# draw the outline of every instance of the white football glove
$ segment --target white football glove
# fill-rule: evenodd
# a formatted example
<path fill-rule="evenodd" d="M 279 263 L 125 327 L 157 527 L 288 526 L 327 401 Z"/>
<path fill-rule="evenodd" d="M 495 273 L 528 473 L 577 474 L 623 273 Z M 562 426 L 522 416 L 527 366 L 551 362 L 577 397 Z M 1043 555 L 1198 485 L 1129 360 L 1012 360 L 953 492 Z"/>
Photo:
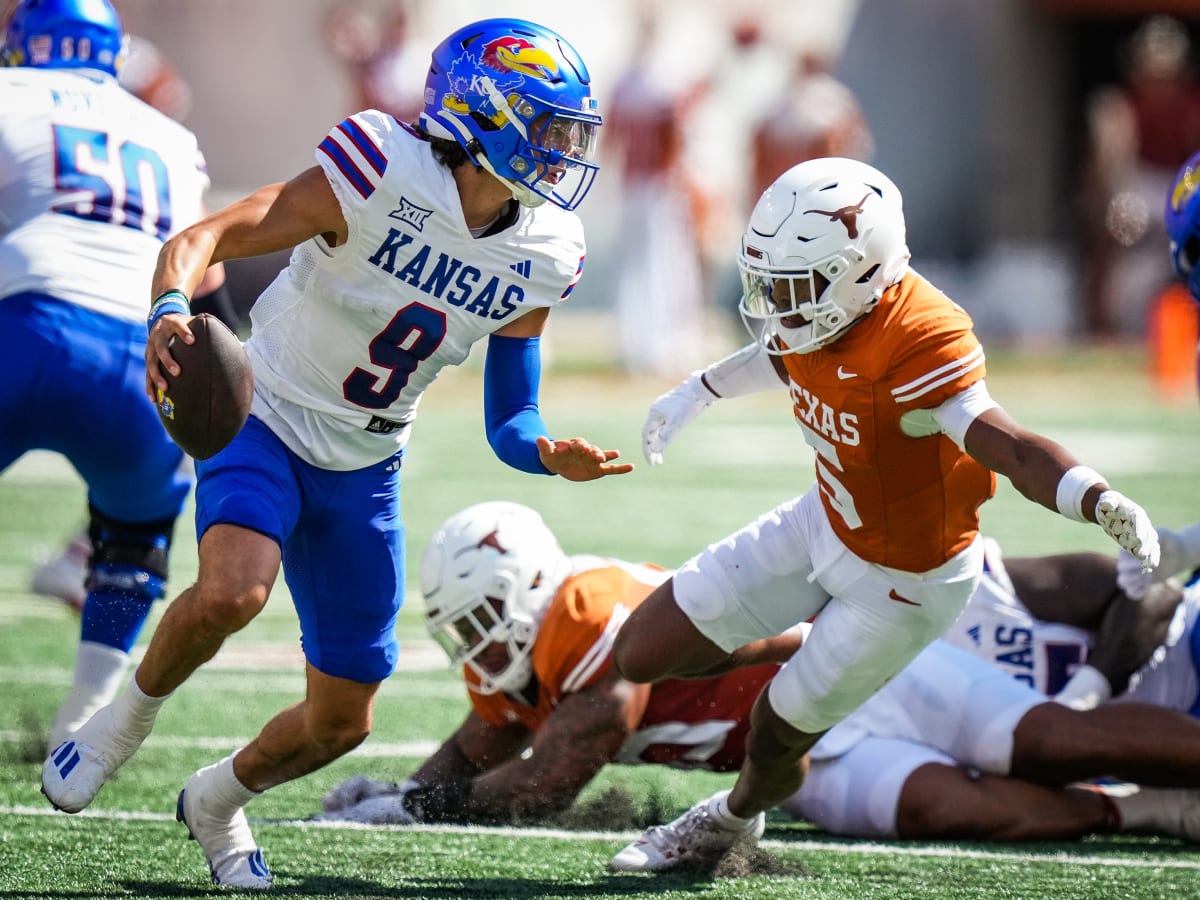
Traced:
<path fill-rule="evenodd" d="M 1153 585 L 1162 583 L 1190 567 L 1191 563 L 1183 539 L 1175 532 L 1166 528 L 1157 529 L 1160 552 L 1159 565 L 1149 573 L 1143 568 L 1142 563 L 1125 550 L 1121 551 L 1117 561 L 1117 584 L 1124 593 L 1131 598 L 1137 599 L 1143 597 Z"/>
<path fill-rule="evenodd" d="M 375 780 L 363 775 L 357 775 L 344 780 L 322 796 L 322 808 L 326 813 L 349 808 L 369 798 L 406 791 L 408 785 L 414 784 L 411 780 L 402 784 Z"/>
<path fill-rule="evenodd" d="M 658 397 L 651 405 L 642 429 L 643 452 L 648 463 L 652 465 L 661 464 L 663 451 L 683 427 L 690 422 L 718 398 L 703 383 L 698 373 L 693 373 L 678 386 Z"/>
<path fill-rule="evenodd" d="M 1118 492 L 1110 489 L 1100 495 L 1095 511 L 1096 520 L 1103 530 L 1136 559 L 1144 573 L 1151 573 L 1160 563 L 1159 538 L 1149 517 L 1140 506 Z"/>
<path fill-rule="evenodd" d="M 419 787 L 418 783 L 410 779 L 400 784 L 376 782 L 361 776 L 355 776 L 325 795 L 322 802 L 326 812 L 314 818 L 319 821 L 333 821 L 369 824 L 385 824 L 408 825 L 419 821 L 405 807 L 405 797 L 410 790 Z M 359 800 L 343 806 L 331 808 L 328 804 L 330 796 L 340 788 L 361 778 L 356 786 L 374 793 L 365 793 Z M 387 791 L 378 791 L 379 787 L 387 787 Z"/>

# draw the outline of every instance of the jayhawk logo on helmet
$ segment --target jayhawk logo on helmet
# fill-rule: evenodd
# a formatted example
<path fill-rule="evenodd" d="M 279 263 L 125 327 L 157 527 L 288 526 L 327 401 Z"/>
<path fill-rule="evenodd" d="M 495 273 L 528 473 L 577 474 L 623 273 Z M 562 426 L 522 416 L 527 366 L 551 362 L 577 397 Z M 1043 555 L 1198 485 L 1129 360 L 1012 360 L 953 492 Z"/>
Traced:
<path fill-rule="evenodd" d="M 510 35 L 487 42 L 483 47 L 479 57 L 469 51 L 464 53 L 453 62 L 447 73 L 449 89 L 443 99 L 443 105 L 457 114 L 469 113 L 470 107 L 465 98 L 472 95 L 484 96 L 487 92 L 479 83 L 480 75 L 487 75 L 502 96 L 506 96 L 521 87 L 527 76 L 548 82 L 557 76 L 558 66 L 550 55 L 525 39 Z M 503 115 L 498 112 L 493 117 L 498 126 L 503 125 Z"/>
<path fill-rule="evenodd" d="M 451 34 L 433 50 L 419 126 L 432 137 L 457 141 L 474 164 L 487 169 L 508 186 L 521 204 L 532 208 L 548 200 L 566 210 L 574 210 L 589 191 L 599 167 L 594 160 L 597 130 L 603 122 L 590 91 L 590 76 L 582 59 L 562 36 L 536 23 L 514 18 L 496 18 L 468 24 Z"/>
<path fill-rule="evenodd" d="M 500 73 L 509 71 L 544 80 L 550 80 L 558 75 L 558 66 L 551 56 L 526 39 L 513 36 L 509 36 L 490 41 L 483 47 L 482 64 Z"/>
<path fill-rule="evenodd" d="M 1200 170 L 1190 165 L 1185 165 L 1183 169 L 1179 174 L 1171 192 L 1170 203 L 1172 209 L 1178 211 L 1182 209 L 1200 187 Z"/>

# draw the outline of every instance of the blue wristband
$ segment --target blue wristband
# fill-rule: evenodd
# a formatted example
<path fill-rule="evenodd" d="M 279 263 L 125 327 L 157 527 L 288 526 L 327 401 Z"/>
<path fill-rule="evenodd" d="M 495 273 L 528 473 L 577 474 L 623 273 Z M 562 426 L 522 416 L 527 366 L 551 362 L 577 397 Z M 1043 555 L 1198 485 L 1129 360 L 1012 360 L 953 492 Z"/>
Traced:
<path fill-rule="evenodd" d="M 190 315 L 191 311 L 188 299 L 182 291 L 176 290 L 169 290 L 160 295 L 155 301 L 150 310 L 147 321 L 147 331 L 151 330 L 159 318 L 167 314 L 177 314 Z"/>

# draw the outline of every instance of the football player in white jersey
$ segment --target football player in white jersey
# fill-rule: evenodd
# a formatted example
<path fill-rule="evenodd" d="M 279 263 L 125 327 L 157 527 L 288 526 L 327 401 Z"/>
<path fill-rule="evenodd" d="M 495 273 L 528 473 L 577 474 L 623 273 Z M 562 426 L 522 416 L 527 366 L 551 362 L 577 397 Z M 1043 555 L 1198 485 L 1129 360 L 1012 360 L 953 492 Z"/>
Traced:
<path fill-rule="evenodd" d="M 22 0 L 7 21 L 0 72 L 0 378 L 5 386 L 0 405 L 0 471 L 33 448 L 64 454 L 87 484 L 90 520 L 83 557 L 89 568 L 86 592 L 78 580 L 72 600 L 83 609 L 73 684 L 51 727 L 52 748 L 114 696 L 129 665 L 129 654 L 154 600 L 163 594 L 172 530 L 192 484 L 191 470 L 179 448 L 168 438 L 144 393 L 145 303 L 159 250 L 167 237 L 198 219 L 209 180 L 193 133 L 120 88 L 115 77 L 124 45 L 121 24 L 108 0 Z"/>
<path fill-rule="evenodd" d="M 118 83 L 132 94 L 177 121 L 184 121 L 191 104 L 191 88 L 161 52 L 147 39 L 134 35 L 126 35 L 126 51 L 117 75 Z M 62 601 L 77 613 L 82 611 L 87 592 L 86 584 L 91 545 L 86 521 L 57 554 L 38 564 L 30 574 L 29 589 L 35 594 Z M 226 283 L 223 264 L 211 267 L 191 303 L 193 314 L 207 312 L 215 316 L 236 333 L 241 333 L 242 326 L 234 297 Z"/>
<path fill-rule="evenodd" d="M 369 734 L 374 693 L 397 661 L 394 627 L 405 585 L 404 538 L 399 499 L 401 461 L 422 394 L 444 365 L 458 365 L 485 336 L 484 407 L 487 438 L 501 460 L 524 471 L 582 481 L 633 470 L 582 438 L 552 440 L 538 410 L 539 340 L 548 312 L 571 294 L 583 268 L 586 243 L 576 209 L 595 179 L 594 142 L 601 122 L 585 64 L 564 38 L 540 25 L 517 19 L 492 19 L 464 26 L 434 49 L 418 128 L 371 109 L 334 125 L 315 151 L 317 164 L 286 183 L 270 185 L 201 221 L 164 246 L 152 287 L 147 392 L 166 387 L 158 367 L 179 371 L 167 348 L 171 339 L 190 341 L 188 298 L 211 262 L 294 247 L 289 265 L 256 301 L 247 349 L 255 374 L 252 416 L 228 448 L 196 466 L 200 577 L 168 609 L 126 691 L 96 715 L 43 765 L 43 789 L 56 808 L 79 812 L 149 734 L 158 708 L 168 695 L 262 609 L 282 565 L 300 620 L 308 683 L 305 699 L 273 718 L 245 748 L 192 776 L 179 796 L 178 813 L 204 851 L 217 884 L 266 889 L 273 881 L 247 825 L 243 806 L 262 791 L 320 768 L 357 746 Z"/>
<path fill-rule="evenodd" d="M 1114 559 L 1086 553 L 1003 561 L 994 542 L 987 541 L 985 575 L 959 621 L 875 696 L 822 738 L 810 753 L 810 772 L 800 791 L 782 806 L 790 812 L 842 835 L 915 839 L 1058 840 L 1121 829 L 1164 832 L 1200 842 L 1200 782 L 1195 761 L 1200 750 L 1200 688 L 1195 651 L 1199 646 L 1200 585 L 1148 584 L 1200 564 L 1200 525 L 1178 532 L 1158 529 L 1166 557 L 1151 577 L 1130 557 L 1119 580 Z M 1142 784 L 1107 793 L 1071 783 L 1105 775 Z M 1134 602 L 1117 582 L 1138 581 L 1140 594 Z"/>

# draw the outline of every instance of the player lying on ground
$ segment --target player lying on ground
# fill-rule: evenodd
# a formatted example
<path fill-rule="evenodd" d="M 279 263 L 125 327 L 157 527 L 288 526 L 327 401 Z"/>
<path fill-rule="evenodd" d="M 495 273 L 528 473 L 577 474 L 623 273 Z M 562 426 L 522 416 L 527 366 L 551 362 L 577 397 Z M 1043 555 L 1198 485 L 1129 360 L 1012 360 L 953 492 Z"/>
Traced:
<path fill-rule="evenodd" d="M 1200 152 L 1196 152 L 1180 167 L 1166 199 L 1164 220 L 1169 239 L 1169 250 L 1172 263 L 1178 275 L 1183 278 L 1193 298 L 1200 302 Z"/>
<path fill-rule="evenodd" d="M 611 665 L 612 640 L 628 613 L 669 574 L 658 567 L 593 556 L 567 556 L 535 510 L 514 503 L 492 502 L 472 506 L 450 517 L 434 534 L 420 563 L 428 631 L 462 667 L 473 709 L 456 732 L 402 786 L 353 777 L 326 795 L 324 806 L 333 818 L 370 822 L 455 821 L 478 822 L 536 821 L 566 808 L 607 762 L 658 763 L 733 772 L 741 765 L 751 705 L 777 666 L 752 664 L 718 678 L 668 681 L 637 686 L 617 676 Z M 748 663 L 770 657 L 769 642 L 744 654 Z M 776 641 L 786 649 L 793 645 L 787 638 Z"/>
<path fill-rule="evenodd" d="M 1009 840 L 1065 839 L 1116 829 L 1164 832 L 1200 842 L 1200 761 L 1195 744 L 1200 683 L 1192 648 L 1199 639 L 1200 587 L 1168 583 L 1150 587 L 1133 603 L 1117 586 L 1117 561 L 1090 553 L 1003 560 L 995 543 L 987 541 L 985 575 L 963 614 L 940 640 L 858 710 L 824 736 L 810 753 L 811 767 L 802 789 L 782 805 L 790 812 L 838 834 L 873 837 Z M 1192 568 L 1199 553 L 1176 551 L 1200 532 L 1196 525 L 1179 533 L 1159 529 L 1166 554 L 1160 573 Z M 1069 782 L 1109 775 L 1151 787 L 1116 797 Z M 1056 695 L 1058 702 L 1044 703 L 1045 694 Z"/>
<path fill-rule="evenodd" d="M 434 535 L 421 566 L 429 630 L 463 667 L 473 711 L 442 747 L 401 784 L 354 775 L 324 796 L 325 818 L 379 824 L 450 821 L 490 823 L 538 821 L 567 807 L 606 763 L 656 763 L 733 772 L 744 760 L 744 741 L 754 697 L 778 667 L 759 664 L 711 678 L 634 685 L 618 677 L 610 665 L 613 636 L 642 597 L 668 574 L 657 568 L 590 556 L 567 557 L 535 511 L 511 503 L 484 503 L 452 516 Z M 855 715 L 829 733 L 812 753 L 817 761 L 802 792 L 783 806 L 844 834 L 897 834 L 872 824 L 872 815 L 900 821 L 899 836 L 970 836 L 1000 840 L 1149 828 L 1196 839 L 1198 823 L 1182 814 L 1189 792 L 1148 791 L 1134 798 L 1107 798 L 1091 790 L 1061 787 L 1072 780 L 1113 774 L 1169 786 L 1199 786 L 1200 722 L 1163 709 L 1133 704 L 1077 713 L 946 641 L 936 641 L 867 705 L 895 711 L 915 706 L 923 718 L 886 720 L 931 729 L 896 761 L 947 759 L 937 794 L 907 790 L 883 813 L 847 778 L 834 750 L 874 744 L 856 728 L 871 719 Z M 1045 575 L 1064 571 L 1088 592 L 1065 606 L 1073 621 L 1097 626 L 1117 604 L 1113 561 L 1096 553 L 1012 561 L 1013 578 L 1041 602 Z M 1131 654 L 1150 656 L 1173 614 L 1179 591 L 1172 586 L 1119 614 L 1147 613 L 1132 651 L 1126 634 L 1113 634 L 1125 650 L 1106 655 L 1115 679 L 1128 679 Z M 745 654 L 747 660 L 788 657 L 801 643 L 801 628 Z M 996 596 L 1013 597 L 1004 568 L 990 568 L 977 594 L 986 609 Z M 973 782 L 938 745 L 959 751 L 965 765 L 983 757 L 990 770 L 1014 774 Z M 1042 623 L 1046 637 L 1074 635 L 1086 647 L 1090 640 L 1080 629 Z M 886 784 L 890 768 L 872 754 L 870 784 Z M 961 701 L 979 698 L 978 714 L 965 715 Z M 939 702 L 953 702 L 950 716 L 938 716 Z M 980 725 L 978 734 L 947 725 Z"/>

